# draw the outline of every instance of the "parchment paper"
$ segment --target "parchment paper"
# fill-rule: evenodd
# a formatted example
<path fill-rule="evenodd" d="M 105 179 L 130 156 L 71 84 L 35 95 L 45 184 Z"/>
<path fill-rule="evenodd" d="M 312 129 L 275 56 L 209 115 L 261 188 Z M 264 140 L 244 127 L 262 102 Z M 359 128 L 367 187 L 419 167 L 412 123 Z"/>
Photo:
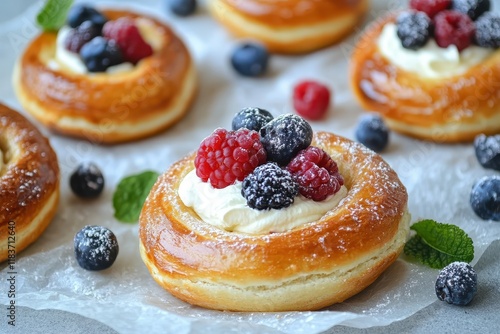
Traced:
<path fill-rule="evenodd" d="M 122 177 L 149 169 L 164 171 L 172 163 L 197 148 L 200 141 L 217 127 L 230 127 L 232 116 L 243 107 L 256 106 L 266 108 L 276 115 L 292 111 L 291 94 L 293 84 L 308 77 L 326 83 L 334 92 L 334 101 L 325 120 L 310 123 L 314 130 L 327 130 L 353 139 L 356 120 L 363 112 L 354 100 L 348 88 L 347 60 L 360 30 L 341 44 L 309 55 L 292 57 L 272 56 L 269 73 L 265 78 L 249 79 L 239 77 L 229 66 L 229 56 L 237 41 L 208 16 L 203 7 L 193 17 L 177 18 L 166 12 L 160 2 L 152 1 L 122 1 L 100 2 L 101 5 L 126 6 L 161 17 L 168 21 L 184 39 L 195 57 L 199 71 L 200 89 L 194 108 L 178 125 L 156 137 L 134 143 L 103 147 L 84 141 L 69 139 L 51 133 L 39 126 L 50 138 L 57 153 L 62 171 L 62 197 L 56 218 L 39 240 L 20 255 L 17 259 L 16 304 L 39 309 L 50 308 L 71 311 L 104 322 L 120 332 L 211 333 L 318 333 L 338 324 L 361 328 L 385 325 L 406 318 L 435 301 L 434 284 L 438 271 L 413 263 L 401 256 L 370 288 L 345 302 L 317 312 L 257 313 L 236 313 L 212 311 L 191 306 L 172 297 L 154 282 L 140 258 L 138 248 L 138 225 L 118 223 L 114 218 L 111 200 L 113 191 Z M 390 147 L 382 155 L 394 168 L 409 191 L 409 206 L 414 222 L 423 218 L 431 218 L 441 222 L 459 225 L 473 238 L 475 247 L 475 264 L 492 240 L 500 239 L 500 223 L 483 221 L 476 217 L 469 205 L 470 188 L 477 179 L 497 172 L 483 169 L 476 161 L 472 145 L 441 145 L 416 140 L 392 133 Z M 22 112 L 11 87 L 12 67 L 25 45 L 37 32 L 33 19 L 39 7 L 39 3 L 20 16 L 0 25 L 0 100 Z M 73 237 L 78 230 L 88 224 L 105 225 L 116 233 L 120 247 L 118 259 L 110 269 L 102 272 L 88 272 L 78 267 L 73 254 Z M 84 201 L 77 198 L 70 192 L 68 178 L 72 170 L 82 161 L 93 161 L 104 171 L 106 185 L 104 193 L 98 200 Z M 367 22 L 394 8 L 397 2 L 374 1 Z M 1 304 L 8 304 L 6 293 L 0 295 Z M 8 271 L 3 264 L 2 278 Z M 499 1 L 494 1 L 496 8 L 500 10 Z"/>

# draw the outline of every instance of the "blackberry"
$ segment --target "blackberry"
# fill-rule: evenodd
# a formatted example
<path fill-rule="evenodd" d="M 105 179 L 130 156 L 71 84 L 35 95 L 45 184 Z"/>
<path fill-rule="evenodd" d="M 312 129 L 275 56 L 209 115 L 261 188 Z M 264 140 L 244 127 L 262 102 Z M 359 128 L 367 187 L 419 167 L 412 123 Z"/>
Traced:
<path fill-rule="evenodd" d="M 468 15 L 472 20 L 476 20 L 479 17 L 484 13 L 490 10 L 491 5 L 490 0 L 453 0 L 452 2 L 451 9 Z"/>
<path fill-rule="evenodd" d="M 86 226 L 74 236 L 74 246 L 75 256 L 78 263 L 83 269 L 95 271 L 109 268 L 113 264 L 117 257 L 119 249 L 116 237 L 111 230 L 101 226 Z"/>
<path fill-rule="evenodd" d="M 476 22 L 476 27 L 475 40 L 476 44 L 482 47 L 493 48 L 500 48 L 500 16 L 492 13 L 484 13 Z"/>
<path fill-rule="evenodd" d="M 364 115 L 361 117 L 357 127 L 355 133 L 356 140 L 365 146 L 372 150 L 376 152 L 380 152 L 384 150 L 388 144 L 389 138 L 389 131 L 385 124 L 383 120 L 380 116 L 376 115 L 368 114 L 370 115 Z"/>
<path fill-rule="evenodd" d="M 490 136 L 486 136 L 483 134 L 476 136 L 474 143 L 475 152 L 477 159 L 481 165 L 485 168 L 500 171 L 500 135 Z"/>
<path fill-rule="evenodd" d="M 233 52 L 231 58 L 231 63 L 236 72 L 243 76 L 250 77 L 257 77 L 265 73 L 268 66 L 269 54 L 267 50 L 264 46 L 257 44 L 248 43 L 238 46 Z"/>
<path fill-rule="evenodd" d="M 64 42 L 66 49 L 70 51 L 75 53 L 79 53 L 84 44 L 85 44 L 91 40 L 95 37 L 99 36 L 101 32 L 101 28 L 98 27 L 90 21 L 85 21 L 76 28 L 71 30 L 71 31 L 67 36 Z"/>
<path fill-rule="evenodd" d="M 242 195 L 247 201 L 248 206 L 254 209 L 260 210 L 279 209 L 285 208 L 289 206 L 294 202 L 294 198 L 298 195 L 298 185 L 290 173 L 273 163 L 267 163 L 258 167 L 249 175 L 244 180 L 242 186 Z"/>
<path fill-rule="evenodd" d="M 87 164 L 80 164 L 70 177 L 70 186 L 73 192 L 78 196 L 84 198 L 95 198 L 99 196 L 102 192 L 104 187 L 104 179 L 102 174 L 98 167 L 92 163 Z"/>
<path fill-rule="evenodd" d="M 435 286 L 436 294 L 439 300 L 444 301 L 450 304 L 459 305 L 466 305 L 470 303 L 477 291 L 477 275 L 474 269 L 468 263 L 462 262 L 453 262 L 441 270 L 437 278 Z"/>
<path fill-rule="evenodd" d="M 470 204 L 475 213 L 482 219 L 487 220 L 500 221 L 500 176 L 487 176 L 484 177 L 474 184 L 470 196 Z"/>
<path fill-rule="evenodd" d="M 123 63 L 123 56 L 120 49 L 114 40 L 108 40 L 100 36 L 94 38 L 83 46 L 80 51 L 80 55 L 89 72 L 105 72 L 109 67 Z"/>
<path fill-rule="evenodd" d="M 424 46 L 430 38 L 432 22 L 424 12 L 411 12 L 402 12 L 397 18 L 397 34 L 404 48 L 409 49 L 416 50 Z"/>
<path fill-rule="evenodd" d="M 72 7 L 70 9 L 67 16 L 67 22 L 70 27 L 76 28 L 84 22 L 87 21 L 91 21 L 95 25 L 101 30 L 103 26 L 107 21 L 107 18 L 101 13 L 92 7 L 85 5 L 80 4 Z"/>
<path fill-rule="evenodd" d="M 264 109 L 253 107 L 249 107 L 243 109 L 236 113 L 232 121 L 232 130 L 236 131 L 241 128 L 246 128 L 250 130 L 259 131 L 265 125 L 273 119 L 272 114 L 268 111 Z"/>

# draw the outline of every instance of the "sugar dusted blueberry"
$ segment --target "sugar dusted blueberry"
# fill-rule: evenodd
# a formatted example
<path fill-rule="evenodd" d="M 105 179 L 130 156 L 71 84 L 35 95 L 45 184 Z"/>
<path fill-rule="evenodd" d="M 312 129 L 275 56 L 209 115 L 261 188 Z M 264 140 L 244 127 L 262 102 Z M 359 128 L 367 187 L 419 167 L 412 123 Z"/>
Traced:
<path fill-rule="evenodd" d="M 474 142 L 475 153 L 478 161 L 484 168 L 500 171 L 500 135 L 488 136 L 481 134 L 476 136 Z"/>
<path fill-rule="evenodd" d="M 259 131 L 265 125 L 273 119 L 273 117 L 271 113 L 265 109 L 253 107 L 249 107 L 241 110 L 233 116 L 232 125 L 232 130 L 236 131 L 241 128 L 246 128 L 250 130 Z"/>
<path fill-rule="evenodd" d="M 444 301 L 450 304 L 458 305 L 462 306 L 470 303 L 476 294 L 477 290 L 477 275 L 474 269 L 467 262 L 453 262 L 441 270 L 437 278 L 435 286 L 436 294 L 439 300 Z"/>
<path fill-rule="evenodd" d="M 474 184 L 470 196 L 470 202 L 473 210 L 481 219 L 487 220 L 500 221 L 500 176 L 485 176 Z"/>
<path fill-rule="evenodd" d="M 452 3 L 451 9 L 458 11 L 467 15 L 473 20 L 475 20 L 479 17 L 484 13 L 490 10 L 491 4 L 490 0 L 453 0 Z"/>
<path fill-rule="evenodd" d="M 476 28 L 475 41 L 479 46 L 489 48 L 500 48 L 500 15 L 488 12 L 481 16 L 476 22 Z"/>
<path fill-rule="evenodd" d="M 113 264 L 117 257 L 119 249 L 116 237 L 110 229 L 100 226 L 86 226 L 76 234 L 74 240 L 74 249 L 77 262 L 83 269 L 95 271 L 107 269 Z"/>
<path fill-rule="evenodd" d="M 397 34 L 403 47 L 407 49 L 417 50 L 425 45 L 429 39 L 431 34 L 431 21 L 425 13 L 421 12 L 408 11 L 400 14 L 397 18 L 396 24 L 397 28 Z"/>

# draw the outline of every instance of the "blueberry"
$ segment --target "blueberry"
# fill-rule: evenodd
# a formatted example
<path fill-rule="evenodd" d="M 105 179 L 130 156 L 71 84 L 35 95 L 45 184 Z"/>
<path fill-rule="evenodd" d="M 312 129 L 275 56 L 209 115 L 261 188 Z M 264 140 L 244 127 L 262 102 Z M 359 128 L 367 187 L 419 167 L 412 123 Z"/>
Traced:
<path fill-rule="evenodd" d="M 197 1 L 195 0 L 166 0 L 166 3 L 171 12 L 179 16 L 188 16 L 194 13 L 196 9 L 197 5 Z"/>
<path fill-rule="evenodd" d="M 370 114 L 368 115 L 363 115 L 360 119 L 357 127 L 355 133 L 356 140 L 375 152 L 379 152 L 383 151 L 386 147 L 388 143 L 389 139 L 389 131 L 381 117 L 377 115 Z"/>
<path fill-rule="evenodd" d="M 424 46 L 430 38 L 431 32 L 431 19 L 423 12 L 402 12 L 397 18 L 397 34 L 404 48 L 409 49 L 416 50 Z"/>
<path fill-rule="evenodd" d="M 474 141 L 474 145 L 476 156 L 480 164 L 485 168 L 492 169 L 500 171 L 500 135 L 490 136 L 486 136 L 483 134 L 476 136 Z"/>
<path fill-rule="evenodd" d="M 231 57 L 231 63 L 233 67 L 237 72 L 243 76 L 252 77 L 256 77 L 261 75 L 266 72 L 268 65 L 269 56 L 268 52 L 266 48 L 260 45 L 256 44 L 248 43 L 241 45 L 235 49 Z"/>
<path fill-rule="evenodd" d="M 452 2 L 451 9 L 468 15 L 472 20 L 476 20 L 479 17 L 484 13 L 490 10 L 491 5 L 490 0 L 453 0 Z"/>
<path fill-rule="evenodd" d="M 450 304 L 459 305 L 466 305 L 471 302 L 477 291 L 477 275 L 474 269 L 468 263 L 462 262 L 453 262 L 441 270 L 437 278 L 435 286 L 436 295 L 441 301 L 445 301 Z"/>
<path fill-rule="evenodd" d="M 470 202 L 473 210 L 481 219 L 487 220 L 500 221 L 500 176 L 487 176 L 484 177 L 474 184 L 470 196 Z"/>
<path fill-rule="evenodd" d="M 89 72 L 105 72 L 109 67 L 123 63 L 123 56 L 121 50 L 114 40 L 108 40 L 100 36 L 94 38 L 83 46 L 80 51 L 80 55 Z"/>
<path fill-rule="evenodd" d="M 491 48 L 500 48 L 500 15 L 491 13 L 484 13 L 476 22 L 476 27 L 475 40 L 478 45 L 482 47 Z"/>
<path fill-rule="evenodd" d="M 266 151 L 268 161 L 276 162 L 281 166 L 287 165 L 297 154 L 301 150 L 307 148 L 311 144 L 313 132 L 311 127 L 308 122 L 298 115 L 290 114 L 284 114 L 274 119 L 261 128 L 260 132 L 262 145 Z"/>
<path fill-rule="evenodd" d="M 82 24 L 85 21 L 90 21 L 96 25 L 101 31 L 103 26 L 107 22 L 107 18 L 103 14 L 99 12 L 95 9 L 89 6 L 80 4 L 74 6 L 70 8 L 67 18 L 67 22 L 70 27 L 75 28 Z"/>
<path fill-rule="evenodd" d="M 86 21 L 76 28 L 71 30 L 67 36 L 64 42 L 66 48 L 70 51 L 75 53 L 79 53 L 84 44 L 85 44 L 94 38 L 100 35 L 101 31 L 97 26 L 90 21 Z"/>
<path fill-rule="evenodd" d="M 99 196 L 102 192 L 104 187 L 104 179 L 102 174 L 98 167 L 92 163 L 87 164 L 80 164 L 77 168 L 72 174 L 70 178 L 70 184 L 71 188 L 76 195 L 83 198 L 95 198 Z"/>
<path fill-rule="evenodd" d="M 249 107 L 241 110 L 233 116 L 232 125 L 232 130 L 236 131 L 241 128 L 245 128 L 259 132 L 261 128 L 273 119 L 272 114 L 268 111 L 264 109 L 253 107 Z"/>
<path fill-rule="evenodd" d="M 74 236 L 74 244 L 75 256 L 78 263 L 83 269 L 96 271 L 106 269 L 110 267 L 113 264 L 117 257 L 119 249 L 116 237 L 110 229 L 100 226 L 86 226 Z"/>

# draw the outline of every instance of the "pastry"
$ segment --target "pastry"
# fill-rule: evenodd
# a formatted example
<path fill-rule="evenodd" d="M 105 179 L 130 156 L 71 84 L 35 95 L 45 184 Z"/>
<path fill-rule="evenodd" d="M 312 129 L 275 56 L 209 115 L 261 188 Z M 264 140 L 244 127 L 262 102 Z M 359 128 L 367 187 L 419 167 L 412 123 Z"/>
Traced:
<path fill-rule="evenodd" d="M 289 162 L 273 152 L 272 145 L 263 140 L 268 162 L 256 167 L 237 188 L 238 181 L 229 186 L 220 182 L 231 182 L 232 170 L 217 180 L 212 179 L 217 172 L 204 182 L 204 172 L 199 169 L 206 163 L 199 150 L 221 140 L 213 140 L 214 136 L 224 137 L 237 136 L 240 130 L 229 132 L 219 129 L 202 143 L 198 151 L 177 162 L 158 179 L 144 205 L 139 221 L 140 250 L 143 260 L 156 282 L 175 296 L 189 303 L 212 309 L 238 311 L 269 311 L 314 310 L 345 300 L 367 287 L 398 257 L 406 240 L 410 218 L 407 208 L 407 192 L 396 174 L 380 156 L 357 143 L 330 133 L 319 132 L 309 137 L 308 148 L 301 151 Z M 317 157 L 316 162 L 332 158 L 336 161 L 323 164 L 326 168 L 332 167 L 333 192 L 321 195 L 318 187 L 309 194 L 295 164 L 309 154 Z M 251 192 L 268 187 L 251 186 L 267 168 L 275 175 L 274 182 L 284 187 L 278 195 L 261 198 Z M 284 169 L 297 178 L 300 195 L 294 198 L 295 194 Z M 264 132 L 272 132 L 275 139 L 278 135 L 266 125 L 260 132 L 263 139 L 267 136 Z M 237 199 L 243 192 L 247 200 L 246 205 Z M 195 204 L 201 197 L 205 197 L 205 204 Z M 292 131 L 295 137 L 308 131 Z M 259 147 L 252 157 L 260 154 Z"/>
<path fill-rule="evenodd" d="M 103 20 L 95 25 L 87 20 L 74 28 L 65 26 L 57 33 L 44 31 L 29 44 L 17 63 L 14 72 L 14 88 L 23 107 L 42 123 L 55 131 L 68 135 L 87 139 L 97 143 L 117 143 L 147 137 L 166 129 L 181 119 L 188 110 L 196 92 L 197 82 L 194 63 L 185 45 L 167 25 L 152 17 L 125 10 L 102 10 Z M 137 43 L 129 49 L 140 54 L 131 54 L 111 38 L 95 37 L 82 46 L 80 40 L 87 37 L 75 38 L 68 42 L 79 28 L 82 32 L 79 36 L 100 35 L 116 35 L 127 43 Z M 97 59 L 95 52 L 101 46 L 110 54 L 107 60 Z M 115 27 L 125 24 L 124 32 L 116 31 Z M 122 63 L 114 58 L 118 53 Z M 114 26 L 109 22 L 122 22 Z"/>
<path fill-rule="evenodd" d="M 472 141 L 478 133 L 493 134 L 500 132 L 500 96 L 498 92 L 500 77 L 500 41 L 495 40 L 494 26 L 500 27 L 500 17 L 491 13 L 484 13 L 475 21 L 466 14 L 450 8 L 435 13 L 430 6 L 427 13 L 414 9 L 389 15 L 369 26 L 355 47 L 350 64 L 350 82 L 353 93 L 364 109 L 380 113 L 393 130 L 418 138 L 440 142 L 453 142 Z M 415 26 L 408 28 L 410 24 L 419 25 L 420 32 L 412 34 Z M 435 4 L 444 3 L 454 3 L 451 1 L 430 2 Z M 454 29 L 449 23 L 453 21 L 458 22 Z"/>
<path fill-rule="evenodd" d="M 56 155 L 46 138 L 25 118 L 20 114 L 0 103 L 0 191 L 1 195 L 0 208 L 0 237 L 3 241 L 0 245 L 0 262 L 10 259 L 14 259 L 17 254 L 36 240 L 48 226 L 56 212 L 59 198 L 59 169 Z"/>
<path fill-rule="evenodd" d="M 215 18 L 219 21 L 235 35 L 239 37 L 254 39 L 259 41 L 266 45 L 270 51 L 274 52 L 292 54 L 310 52 L 337 42 L 350 33 L 363 17 L 368 8 L 368 0 L 338 0 L 334 1 L 326 0 L 302 1 L 250 0 L 243 1 L 233 0 L 211 0 L 207 3 L 209 9 Z"/>

